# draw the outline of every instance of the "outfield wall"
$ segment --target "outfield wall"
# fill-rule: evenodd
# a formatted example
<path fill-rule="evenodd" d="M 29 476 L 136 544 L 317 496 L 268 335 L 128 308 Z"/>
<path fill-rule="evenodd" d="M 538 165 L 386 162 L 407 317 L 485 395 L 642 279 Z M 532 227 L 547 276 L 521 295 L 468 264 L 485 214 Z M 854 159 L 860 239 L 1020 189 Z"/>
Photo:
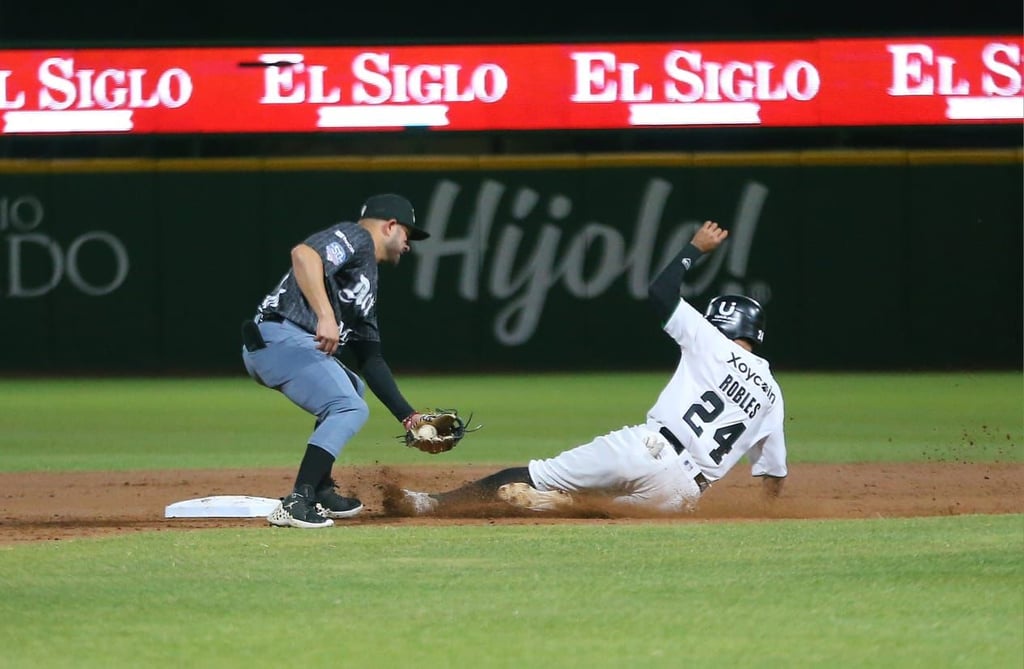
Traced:
<path fill-rule="evenodd" d="M 240 373 L 238 326 L 286 270 L 289 248 L 313 230 L 355 215 L 363 197 L 374 192 L 399 191 L 415 202 L 420 222 L 434 233 L 396 268 L 383 267 L 379 306 L 385 353 L 395 370 L 469 369 L 617 369 L 671 365 L 674 349 L 643 300 L 647 281 L 705 219 L 715 219 L 731 230 L 730 242 L 691 272 L 686 294 L 700 307 L 716 292 L 739 290 L 763 299 L 769 315 L 765 353 L 778 368 L 896 369 L 1022 366 L 1022 150 L 977 151 L 810 151 L 786 153 L 271 159 L 0 161 L 0 371 L 49 373 L 67 371 Z"/>

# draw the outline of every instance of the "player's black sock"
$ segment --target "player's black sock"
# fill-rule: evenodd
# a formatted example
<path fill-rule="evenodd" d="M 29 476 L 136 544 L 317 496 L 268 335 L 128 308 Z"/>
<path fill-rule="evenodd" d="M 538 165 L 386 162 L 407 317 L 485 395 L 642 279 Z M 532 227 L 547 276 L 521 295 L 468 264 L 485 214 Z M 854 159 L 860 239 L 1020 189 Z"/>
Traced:
<path fill-rule="evenodd" d="M 496 490 L 503 485 L 516 482 L 523 482 L 533 486 L 533 482 L 530 476 L 528 467 L 515 467 L 505 469 L 492 474 L 454 490 L 448 492 L 435 495 L 438 500 L 444 504 L 454 504 L 495 499 Z"/>
<path fill-rule="evenodd" d="M 529 472 L 529 468 L 524 466 L 505 469 L 478 480 L 478 484 L 488 489 L 492 492 L 496 492 L 499 487 L 508 483 L 521 482 L 527 483 L 532 486 L 534 485 Z"/>
<path fill-rule="evenodd" d="M 324 479 L 329 476 L 335 460 L 334 456 L 318 446 L 308 444 L 296 478 L 295 485 L 296 490 L 300 485 L 307 484 L 317 488 Z"/>

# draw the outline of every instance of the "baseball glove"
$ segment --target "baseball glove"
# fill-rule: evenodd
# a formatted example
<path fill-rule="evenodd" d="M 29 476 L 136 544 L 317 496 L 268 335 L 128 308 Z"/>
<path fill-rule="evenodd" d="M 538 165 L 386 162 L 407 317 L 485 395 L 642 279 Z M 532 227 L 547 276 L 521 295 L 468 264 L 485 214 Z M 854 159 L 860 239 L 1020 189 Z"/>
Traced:
<path fill-rule="evenodd" d="M 446 452 L 454 448 L 470 430 L 454 409 L 436 409 L 422 412 L 418 412 L 406 419 L 403 424 L 406 429 L 405 435 L 398 437 L 404 440 L 406 446 L 432 454 Z"/>

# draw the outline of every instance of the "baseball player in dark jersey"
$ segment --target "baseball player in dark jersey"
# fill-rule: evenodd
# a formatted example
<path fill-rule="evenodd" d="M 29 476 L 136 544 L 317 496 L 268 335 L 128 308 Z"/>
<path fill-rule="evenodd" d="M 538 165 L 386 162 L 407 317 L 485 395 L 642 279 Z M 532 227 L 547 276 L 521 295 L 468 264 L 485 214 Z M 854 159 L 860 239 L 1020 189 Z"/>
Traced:
<path fill-rule="evenodd" d="M 746 457 L 750 462 L 753 476 L 761 477 L 768 497 L 777 496 L 787 475 L 783 396 L 766 360 L 755 353 L 763 340 L 765 320 L 761 305 L 746 295 L 722 295 L 712 299 L 703 315 L 679 295 L 685 271 L 705 253 L 715 250 L 729 233 L 710 220 L 698 230 L 690 243 L 651 281 L 648 299 L 663 323 L 663 328 L 680 346 L 679 365 L 640 424 L 620 428 L 551 458 L 532 460 L 527 467 L 508 468 L 457 489 L 438 494 L 404 490 L 390 504 L 403 513 L 428 514 L 461 504 L 494 499 L 535 511 L 562 510 L 574 506 L 579 495 L 598 496 L 611 510 L 626 513 L 639 509 L 668 513 L 692 510 L 702 493 Z"/>
<path fill-rule="evenodd" d="M 276 287 L 263 299 L 253 320 L 242 323 L 243 360 L 247 373 L 261 385 L 280 391 L 294 403 L 317 418 L 291 492 L 267 518 L 273 526 L 323 529 L 334 524 L 332 519 L 352 517 L 364 508 L 360 500 L 339 495 L 332 474 L 333 463 L 347 442 L 364 426 L 370 412 L 363 398 L 366 385 L 405 427 L 415 421 L 416 413 L 402 395 L 382 354 L 377 319 L 378 263 L 398 264 L 402 255 L 410 251 L 410 241 L 427 239 L 429 233 L 417 227 L 414 210 L 408 199 L 396 194 L 379 194 L 366 199 L 357 222 L 341 222 L 314 233 L 291 250 L 291 267 Z M 362 378 L 335 357 L 344 346 L 355 356 Z"/>

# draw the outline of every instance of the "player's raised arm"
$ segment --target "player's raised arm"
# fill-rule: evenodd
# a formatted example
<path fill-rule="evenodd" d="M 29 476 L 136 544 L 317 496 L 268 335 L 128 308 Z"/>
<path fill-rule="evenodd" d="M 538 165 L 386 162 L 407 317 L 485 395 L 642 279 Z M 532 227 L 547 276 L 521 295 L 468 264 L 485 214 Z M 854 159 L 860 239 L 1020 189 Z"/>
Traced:
<path fill-rule="evenodd" d="M 712 221 L 706 221 L 697 231 L 692 239 L 667 265 L 651 282 L 649 286 L 648 300 L 662 321 L 666 321 L 675 309 L 680 298 L 680 291 L 685 273 L 703 254 L 715 250 L 728 237 L 728 231 Z"/>

